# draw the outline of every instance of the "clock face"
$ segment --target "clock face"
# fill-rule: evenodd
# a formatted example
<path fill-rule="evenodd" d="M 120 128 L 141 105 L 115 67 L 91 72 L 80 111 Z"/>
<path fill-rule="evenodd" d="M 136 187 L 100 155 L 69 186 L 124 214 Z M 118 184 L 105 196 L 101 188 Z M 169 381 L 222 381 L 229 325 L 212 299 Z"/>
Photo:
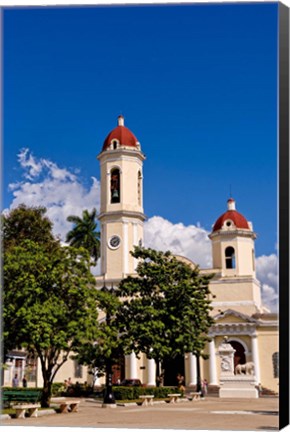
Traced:
<path fill-rule="evenodd" d="M 109 247 L 112 249 L 117 249 L 120 245 L 121 240 L 119 236 L 116 235 L 112 236 L 109 240 Z"/>

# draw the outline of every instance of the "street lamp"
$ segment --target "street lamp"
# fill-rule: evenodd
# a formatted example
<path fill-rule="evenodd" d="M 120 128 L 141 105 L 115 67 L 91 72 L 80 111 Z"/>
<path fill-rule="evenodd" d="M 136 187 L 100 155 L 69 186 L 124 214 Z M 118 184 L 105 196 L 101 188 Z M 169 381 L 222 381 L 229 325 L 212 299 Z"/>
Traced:
<path fill-rule="evenodd" d="M 106 360 L 106 386 L 104 394 L 103 404 L 108 405 L 115 405 L 115 399 L 114 394 L 112 388 L 112 363 L 111 358 L 107 359 Z M 106 314 L 106 325 L 110 327 L 111 321 L 111 316 L 109 311 L 107 307 Z M 110 291 L 106 286 L 105 281 L 101 291 L 106 292 L 110 292 Z M 113 289 L 113 285 L 112 283 L 111 292 Z"/>
<path fill-rule="evenodd" d="M 201 383 L 200 366 L 200 356 L 199 352 L 196 356 L 197 376 L 196 388 L 196 392 L 201 392 L 202 388 Z"/>

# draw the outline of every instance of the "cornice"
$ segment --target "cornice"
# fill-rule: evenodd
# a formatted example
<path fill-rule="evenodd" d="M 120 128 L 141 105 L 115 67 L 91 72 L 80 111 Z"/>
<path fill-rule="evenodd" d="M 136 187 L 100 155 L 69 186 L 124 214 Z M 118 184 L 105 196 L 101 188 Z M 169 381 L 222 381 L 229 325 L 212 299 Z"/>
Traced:
<path fill-rule="evenodd" d="M 122 219 L 120 218 L 126 217 L 138 219 L 144 221 L 148 218 L 147 217 L 144 213 L 140 212 L 124 210 L 118 210 L 120 211 L 116 211 L 104 212 L 100 213 L 98 217 L 99 220 L 102 221 L 105 219 L 109 219 L 111 218 L 115 220 Z"/>
<path fill-rule="evenodd" d="M 215 239 L 215 238 L 220 236 L 223 237 L 228 237 L 232 236 L 236 238 L 237 237 L 248 237 L 254 239 L 258 238 L 257 237 L 256 233 L 252 231 L 248 230 L 241 229 L 229 230 L 225 230 L 221 229 L 219 230 L 211 233 L 207 236 L 211 239 Z"/>
<path fill-rule="evenodd" d="M 119 148 L 117 149 L 107 150 L 103 151 L 97 155 L 97 159 L 101 161 L 101 159 L 110 158 L 114 161 L 119 159 L 123 156 L 127 156 L 135 158 L 136 157 L 143 161 L 147 158 L 146 157 L 144 153 L 139 150 L 133 150 L 126 148 Z"/>

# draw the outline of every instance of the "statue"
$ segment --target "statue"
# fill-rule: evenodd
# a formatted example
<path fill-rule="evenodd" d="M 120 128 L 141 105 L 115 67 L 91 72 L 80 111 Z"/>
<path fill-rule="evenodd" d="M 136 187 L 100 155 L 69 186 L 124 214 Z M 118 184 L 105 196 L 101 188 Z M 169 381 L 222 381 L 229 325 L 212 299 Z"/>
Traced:
<path fill-rule="evenodd" d="M 254 375 L 254 373 L 255 367 L 253 362 L 248 362 L 244 364 L 240 364 L 236 365 L 235 370 L 235 374 L 242 374 L 244 371 L 246 375 Z"/>

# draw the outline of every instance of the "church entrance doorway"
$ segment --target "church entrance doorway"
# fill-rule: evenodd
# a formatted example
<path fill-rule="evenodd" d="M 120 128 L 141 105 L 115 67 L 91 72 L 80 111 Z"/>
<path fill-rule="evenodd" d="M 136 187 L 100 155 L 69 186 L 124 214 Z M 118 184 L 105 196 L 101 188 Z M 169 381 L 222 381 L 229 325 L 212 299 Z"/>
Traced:
<path fill-rule="evenodd" d="M 241 343 L 237 341 L 229 341 L 230 345 L 236 350 L 234 354 L 234 368 L 239 364 L 245 364 L 246 362 L 245 349 Z"/>
<path fill-rule="evenodd" d="M 179 355 L 172 359 L 168 359 L 164 360 L 162 366 L 163 366 L 164 376 L 164 386 L 177 386 L 178 382 L 177 381 L 177 375 L 179 374 L 183 376 L 185 376 L 185 372 L 184 357 L 183 355 Z"/>
<path fill-rule="evenodd" d="M 125 361 L 124 357 L 120 357 L 118 364 L 114 364 L 112 367 L 112 381 L 113 385 L 115 385 L 119 383 L 124 379 L 125 379 Z"/>

